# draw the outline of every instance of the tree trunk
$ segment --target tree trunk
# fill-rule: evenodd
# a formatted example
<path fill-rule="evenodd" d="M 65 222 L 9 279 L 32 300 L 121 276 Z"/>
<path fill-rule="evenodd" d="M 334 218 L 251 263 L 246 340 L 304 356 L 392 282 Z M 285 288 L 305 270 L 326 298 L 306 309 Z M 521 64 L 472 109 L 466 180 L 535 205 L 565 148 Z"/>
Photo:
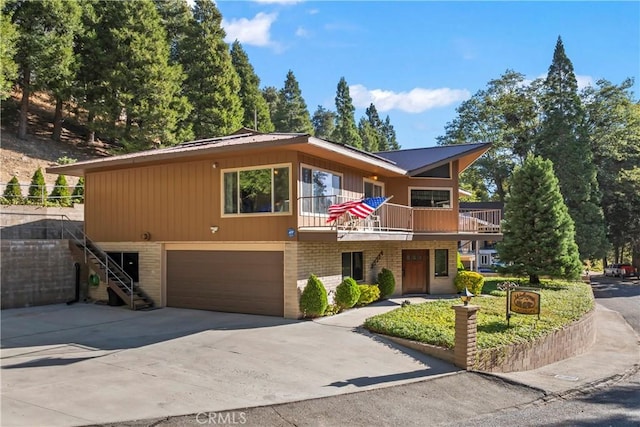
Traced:
<path fill-rule="evenodd" d="M 20 110 L 18 132 L 17 137 L 20 139 L 27 139 L 27 131 L 28 113 L 30 90 L 30 71 L 28 67 L 23 68 L 23 77 L 21 106 Z"/>
<path fill-rule="evenodd" d="M 540 284 L 539 276 L 537 275 L 530 274 L 529 276 L 529 280 L 530 284 L 534 284 L 535 285 Z"/>
<path fill-rule="evenodd" d="M 95 114 L 91 111 L 90 111 L 88 115 L 88 132 L 86 140 L 87 144 L 91 146 L 95 144 L 95 131 L 93 127 L 94 125 Z"/>
<path fill-rule="evenodd" d="M 62 125 L 63 119 L 62 114 L 63 102 L 60 97 L 56 96 L 56 105 L 54 117 L 54 126 L 52 135 L 52 139 L 59 142 L 61 139 Z"/>

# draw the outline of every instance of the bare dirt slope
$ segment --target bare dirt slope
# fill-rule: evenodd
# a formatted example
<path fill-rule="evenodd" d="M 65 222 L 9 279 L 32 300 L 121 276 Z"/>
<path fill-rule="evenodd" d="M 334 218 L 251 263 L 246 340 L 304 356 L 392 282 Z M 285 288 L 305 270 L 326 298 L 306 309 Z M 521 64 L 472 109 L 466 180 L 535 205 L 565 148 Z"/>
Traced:
<path fill-rule="evenodd" d="M 47 96 L 38 94 L 31 99 L 27 141 L 16 138 L 19 94 L 15 94 L 12 98 L 2 102 L 2 124 L 0 131 L 0 191 L 3 191 L 5 186 L 12 177 L 16 176 L 21 184 L 29 184 L 34 173 L 40 166 L 44 172 L 46 167 L 55 165 L 59 159 L 64 158 L 74 159 L 78 161 L 101 157 L 108 155 L 106 147 L 99 142 L 96 146 L 88 146 L 83 139 L 84 130 L 78 126 L 74 126 L 70 119 L 64 126 L 61 142 L 54 141 L 50 138 L 53 127 L 53 103 Z M 53 184 L 58 175 L 45 173 L 46 184 Z M 75 185 L 78 177 L 67 177 L 70 185 Z"/>

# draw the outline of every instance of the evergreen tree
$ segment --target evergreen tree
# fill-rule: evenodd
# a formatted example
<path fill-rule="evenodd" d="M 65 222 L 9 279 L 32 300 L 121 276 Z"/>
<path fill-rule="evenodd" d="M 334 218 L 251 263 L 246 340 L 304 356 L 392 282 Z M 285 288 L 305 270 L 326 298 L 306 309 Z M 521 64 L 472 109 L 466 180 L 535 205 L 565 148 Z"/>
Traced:
<path fill-rule="evenodd" d="M 65 175 L 59 174 L 55 182 L 54 187 L 52 191 L 49 196 L 49 201 L 58 204 L 62 206 L 70 206 L 70 193 Z"/>
<path fill-rule="evenodd" d="M 275 114 L 272 119 L 276 131 L 281 132 L 288 132 L 309 134 L 313 134 L 313 127 L 311 121 L 310 115 L 298 84 L 293 72 L 289 70 L 286 77 L 283 88 L 279 91 Z"/>
<path fill-rule="evenodd" d="M 363 149 L 363 144 L 356 125 L 354 115 L 355 109 L 349 91 L 348 84 L 343 76 L 338 83 L 335 101 L 336 107 L 336 126 L 332 134 L 332 139 L 337 142 Z"/>
<path fill-rule="evenodd" d="M 16 176 L 13 176 L 11 180 L 8 183 L 5 189 L 3 196 L 4 200 L 10 204 L 17 204 L 21 203 L 23 199 L 22 190 L 20 186 L 19 182 Z"/>
<path fill-rule="evenodd" d="M 16 51 L 16 42 L 18 35 L 16 25 L 11 21 L 12 11 L 5 11 L 5 0 L 0 0 L 0 101 L 8 98 L 14 82 L 17 77 L 18 67 L 14 59 Z"/>
<path fill-rule="evenodd" d="M 498 251 L 501 261 L 512 264 L 508 267 L 513 273 L 529 275 L 530 283 L 539 284 L 539 276 L 544 275 L 574 279 L 579 277 L 582 267 L 574 237 L 574 226 L 558 186 L 558 181 L 553 172 L 553 166 L 551 161 L 530 155 L 525 160 L 522 166 L 516 166 L 510 181 L 510 187 L 505 206 L 505 216 L 502 224 L 504 240 L 498 244 Z"/>
<path fill-rule="evenodd" d="M 577 82 L 571 61 L 566 56 L 561 38 L 559 36 L 555 49 L 552 62 L 544 86 L 544 91 L 542 99 L 543 117 L 539 133 L 535 142 L 535 153 L 553 162 L 554 171 L 559 181 L 561 191 L 575 225 L 576 239 L 580 252 L 581 259 L 592 259 L 604 256 L 607 246 L 605 234 L 603 213 L 600 204 L 600 194 L 596 177 L 596 170 L 585 124 L 585 116 L 577 88 Z"/>
<path fill-rule="evenodd" d="M 193 18 L 193 14 L 191 9 L 187 0 L 153 0 L 160 16 L 167 35 L 167 39 L 170 47 L 170 61 L 175 64 L 179 62 L 179 54 L 178 49 L 181 42 L 185 37 Z"/>
<path fill-rule="evenodd" d="M 240 44 L 237 40 L 232 44 L 231 51 L 231 56 L 233 65 L 240 79 L 240 96 L 244 112 L 243 126 L 252 129 L 256 129 L 261 132 L 268 133 L 274 131 L 274 126 L 271 121 L 269 108 L 259 88 L 260 80 L 249 61 L 248 56 Z"/>
<path fill-rule="evenodd" d="M 326 109 L 319 104 L 312 118 L 312 122 L 314 130 L 314 135 L 319 138 L 325 139 L 329 139 L 335 128 L 335 123 L 336 115 L 333 111 Z"/>
<path fill-rule="evenodd" d="M 228 46 L 224 41 L 225 33 L 221 26 L 222 16 L 211 0 L 195 0 L 194 19 L 186 36 L 178 46 L 180 61 L 187 75 L 183 90 L 193 108 L 187 122 L 192 124 L 196 139 L 227 135 L 242 127 L 244 113 L 240 96 L 240 80 L 234 68 Z"/>
<path fill-rule="evenodd" d="M 276 113 L 279 100 L 279 92 L 277 88 L 272 86 L 268 86 L 261 90 L 262 95 L 266 102 L 269 111 L 271 122 L 274 123 Z"/>
<path fill-rule="evenodd" d="M 78 204 L 84 203 L 84 177 L 80 177 L 77 182 L 74 188 L 73 192 L 71 196 L 71 202 L 74 203 L 80 203 Z"/>
<path fill-rule="evenodd" d="M 387 115 L 383 124 L 383 134 L 385 137 L 383 141 L 380 146 L 381 151 L 398 150 L 401 148 L 397 140 L 396 133 L 393 125 L 391 125 L 389 116 Z"/>
<path fill-rule="evenodd" d="M 385 151 L 380 149 L 380 145 L 381 139 L 379 133 L 365 117 L 362 117 L 358 124 L 358 130 L 360 137 L 362 141 L 362 147 L 365 151 L 370 152 L 374 152 Z"/>
<path fill-rule="evenodd" d="M 19 83 L 22 90 L 22 96 L 17 137 L 25 140 L 27 133 L 27 119 L 30 95 L 34 90 L 43 89 L 53 89 L 55 93 L 69 87 L 72 70 L 71 66 L 73 57 L 72 53 L 74 36 L 79 27 L 80 8 L 77 0 L 44 0 L 36 1 L 21 0 L 11 3 L 6 12 L 13 14 L 12 19 L 18 30 L 17 50 L 15 58 L 19 68 Z"/>
<path fill-rule="evenodd" d="M 43 173 L 40 167 L 34 173 L 32 177 L 28 192 L 28 202 L 30 203 L 37 204 L 42 203 L 43 205 L 46 198 L 46 191 L 47 193 L 46 185 Z"/>

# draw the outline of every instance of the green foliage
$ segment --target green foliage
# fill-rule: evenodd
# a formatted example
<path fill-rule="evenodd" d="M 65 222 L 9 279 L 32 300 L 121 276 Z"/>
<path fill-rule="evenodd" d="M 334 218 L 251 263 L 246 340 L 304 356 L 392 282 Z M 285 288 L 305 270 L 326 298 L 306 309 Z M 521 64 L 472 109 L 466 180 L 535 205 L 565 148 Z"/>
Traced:
<path fill-rule="evenodd" d="M 8 98 L 14 81 L 17 77 L 18 67 L 14 59 L 18 34 L 16 25 L 11 21 L 12 13 L 5 11 L 5 0 L 0 0 L 0 91 L 0 101 Z"/>
<path fill-rule="evenodd" d="M 46 200 L 46 193 L 47 191 L 44 176 L 40 167 L 34 173 L 32 177 L 28 192 L 28 202 L 37 204 L 42 203 Z"/>
<path fill-rule="evenodd" d="M 460 253 L 458 251 L 457 256 L 457 270 L 458 272 L 466 270 L 465 269 L 464 265 L 462 262 Z"/>
<path fill-rule="evenodd" d="M 11 180 L 8 183 L 5 189 L 3 196 L 3 201 L 7 204 L 19 204 L 23 202 L 23 197 L 21 188 L 18 180 L 16 176 L 13 176 Z"/>
<path fill-rule="evenodd" d="M 553 59 L 545 81 L 542 99 L 544 115 L 535 142 L 535 153 L 552 161 L 555 174 L 558 179 L 561 192 L 575 226 L 575 240 L 578 246 L 581 259 L 603 257 L 607 248 L 603 214 L 600 204 L 601 197 L 597 180 L 597 172 L 593 160 L 593 152 L 591 148 L 585 118 L 585 112 L 577 92 L 577 80 L 575 76 L 572 63 L 566 55 L 562 41 L 559 36 L 554 52 Z"/>
<path fill-rule="evenodd" d="M 68 206 L 71 204 L 70 193 L 65 175 L 59 174 L 55 182 L 54 187 L 52 191 L 49 196 L 49 201 L 58 204 L 62 206 Z"/>
<path fill-rule="evenodd" d="M 378 283 L 377 284 L 380 290 L 380 299 L 384 299 L 393 294 L 395 290 L 395 279 L 392 271 L 386 268 L 383 268 L 378 275 L 377 279 Z"/>
<path fill-rule="evenodd" d="M 305 317 L 315 317 L 322 316 L 325 312 L 328 306 L 328 301 L 326 289 L 320 280 L 313 274 L 308 279 L 308 281 L 301 295 L 300 302 L 300 308 Z"/>
<path fill-rule="evenodd" d="M 458 272 L 454 280 L 454 283 L 458 292 L 464 292 L 465 288 L 469 290 L 472 294 L 477 295 L 481 295 L 484 284 L 484 277 L 482 274 L 472 271 L 458 271 Z"/>
<path fill-rule="evenodd" d="M 259 88 L 260 80 L 249 61 L 248 56 L 240 44 L 237 40 L 232 44 L 231 51 L 231 55 L 232 63 L 240 79 L 240 90 L 239 94 L 244 112 L 243 126 L 250 129 L 256 129 L 256 118 L 257 120 L 257 130 L 264 133 L 272 132 L 275 128 L 271 120 L 268 106 Z"/>
<path fill-rule="evenodd" d="M 312 119 L 312 123 L 314 130 L 314 135 L 319 138 L 326 139 L 330 139 L 331 136 L 335 128 L 336 113 L 330 110 L 326 109 L 320 105 L 318 105 L 317 109 L 314 113 Z"/>
<path fill-rule="evenodd" d="M 278 93 L 275 109 L 272 115 L 272 120 L 275 126 L 276 132 L 295 132 L 300 133 L 313 134 L 313 128 L 309 112 L 306 103 L 303 98 L 299 85 L 292 71 L 290 69 L 287 74 L 284 86 Z M 270 102 L 269 97 L 266 102 Z"/>
<path fill-rule="evenodd" d="M 339 82 L 337 88 L 337 93 L 335 98 L 336 112 L 336 125 L 331 137 L 336 142 L 356 147 L 357 148 L 362 148 L 362 140 L 358 132 L 354 116 L 355 108 L 350 94 L 348 84 L 343 76 Z"/>
<path fill-rule="evenodd" d="M 553 173 L 552 163 L 539 157 L 529 156 L 521 167 L 517 167 L 512 176 L 510 190 L 505 207 L 505 216 L 502 224 L 504 240 L 498 244 L 498 252 L 501 260 L 510 264 L 509 271 L 516 274 L 528 274 L 532 283 L 537 283 L 540 275 L 548 275 L 553 277 L 578 278 L 582 269 L 574 236 L 573 222 L 569 215 L 558 186 L 558 181 Z"/>
<path fill-rule="evenodd" d="M 73 158 L 70 158 L 66 156 L 64 156 L 57 159 L 56 162 L 57 163 L 60 165 L 72 164 L 77 162 L 77 159 Z"/>
<path fill-rule="evenodd" d="M 81 204 L 84 203 L 84 177 L 80 177 L 74 188 L 73 192 L 71 196 L 71 202 L 73 203 L 77 203 Z"/>
<path fill-rule="evenodd" d="M 478 313 L 478 333 L 477 338 L 478 348 L 485 349 L 523 342 L 530 342 L 578 320 L 594 307 L 593 295 L 589 285 L 579 282 L 563 282 L 555 281 L 542 283 L 541 291 L 541 317 L 539 321 L 536 316 L 512 315 L 509 328 L 506 324 L 506 297 L 473 298 L 473 304 L 481 307 Z M 451 308 L 452 300 L 441 300 L 420 304 L 414 304 L 366 319 L 364 327 L 374 332 L 418 341 L 434 345 L 452 348 L 454 344 L 455 328 L 455 312 Z"/>
<path fill-rule="evenodd" d="M 356 281 L 350 277 L 346 277 L 336 288 L 335 302 L 343 309 L 353 307 L 358 301 L 360 297 L 360 289 Z"/>
<path fill-rule="evenodd" d="M 358 285 L 360 292 L 360 296 L 358 300 L 357 304 L 361 306 L 363 305 L 367 305 L 380 299 L 380 290 L 378 286 L 365 284 Z"/>

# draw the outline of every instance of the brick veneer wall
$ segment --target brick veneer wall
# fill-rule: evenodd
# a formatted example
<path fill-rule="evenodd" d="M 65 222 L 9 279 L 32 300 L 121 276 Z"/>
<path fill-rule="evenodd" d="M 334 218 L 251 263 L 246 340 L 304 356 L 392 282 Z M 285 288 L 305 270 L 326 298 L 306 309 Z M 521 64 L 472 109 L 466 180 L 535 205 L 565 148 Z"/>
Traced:
<path fill-rule="evenodd" d="M 595 341 L 595 310 L 592 310 L 581 319 L 562 329 L 553 332 L 533 342 L 512 345 L 494 349 L 478 350 L 475 368 L 476 370 L 492 372 L 509 372 L 535 369 L 582 353 L 589 349 Z"/>
<path fill-rule="evenodd" d="M 73 299 L 75 295 L 75 263 L 69 250 L 69 242 L 65 240 L 2 240 L 1 245 L 0 269 L 1 295 L 1 308 L 15 308 L 49 304 L 63 303 Z"/>

